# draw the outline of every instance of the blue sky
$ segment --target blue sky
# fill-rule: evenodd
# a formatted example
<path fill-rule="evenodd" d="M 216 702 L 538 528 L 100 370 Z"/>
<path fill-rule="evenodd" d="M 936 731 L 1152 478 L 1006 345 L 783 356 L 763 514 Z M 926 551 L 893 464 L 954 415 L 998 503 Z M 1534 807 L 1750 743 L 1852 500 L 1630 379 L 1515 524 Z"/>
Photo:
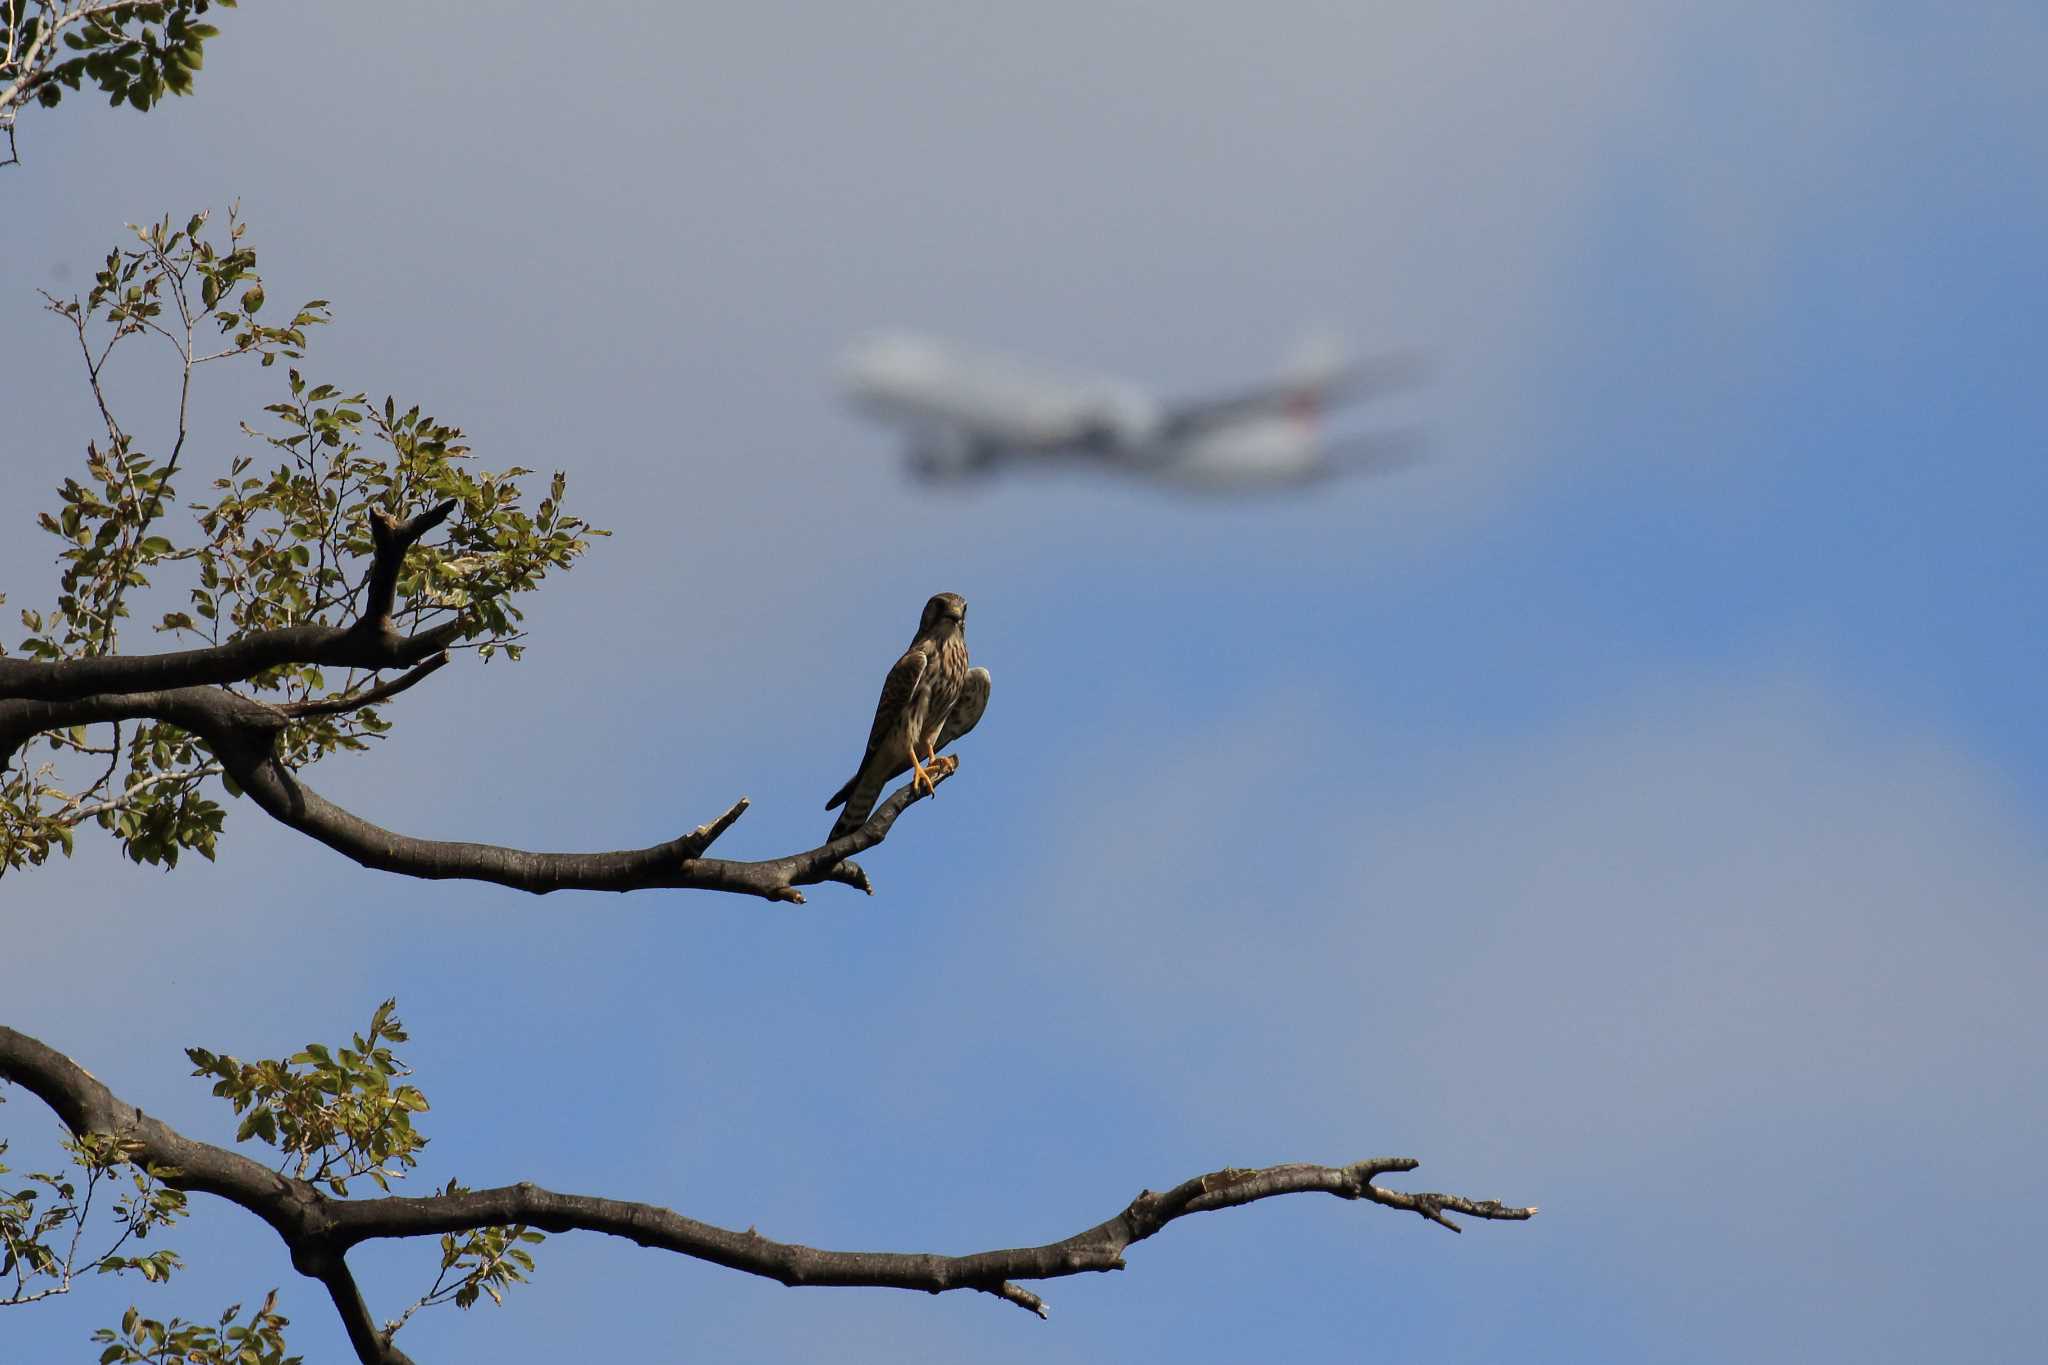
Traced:
<path fill-rule="evenodd" d="M 2046 20 L 2032 7 L 1586 5 L 1562 7 L 1068 5 L 677 8 L 255 6 L 227 14 L 196 95 L 143 118 L 76 104 L 23 119 L 0 292 L 7 412 L 0 583 L 13 607 L 50 596 L 49 549 L 28 525 L 92 430 L 75 360 L 31 291 L 78 288 L 126 222 L 241 200 L 273 299 L 333 298 L 307 374 L 421 404 L 469 429 L 481 463 L 566 469 L 583 514 L 618 533 L 536 603 L 526 663 L 451 668 L 406 698 L 382 750 L 322 765 L 314 784 L 379 821 L 420 833 L 575 849 L 644 845 L 754 798 L 723 849 L 758 856 L 813 842 L 923 597 L 958 590 L 997 692 L 958 777 L 869 858 L 875 900 L 825 887 L 800 911 L 705 895 L 549 896 L 378 877 L 233 807 L 221 865 L 142 871 L 99 850 L 5 884 L 7 1016 L 196 1137 L 232 1132 L 179 1048 L 272 1054 L 358 1027 L 385 994 L 399 996 L 433 1140 L 418 1182 L 535 1179 L 823 1246 L 964 1251 L 1064 1237 L 1154 1188 L 1219 1165 L 1416 1155 L 1407 1185 L 1541 1203 L 1539 1220 L 1448 1234 L 1387 1212 L 1300 1198 L 1183 1223 L 1132 1251 L 1123 1274 L 1047 1283 L 1048 1324 L 982 1297 L 792 1290 L 592 1237 L 555 1237 L 505 1309 L 422 1314 L 400 1340 L 419 1360 L 697 1354 L 736 1359 L 2023 1360 L 2045 1327 L 2024 1211 L 2041 1200 L 2048 866 L 2042 343 Z M 1424 431 L 1431 460 L 1398 477 L 1231 505 L 1074 476 L 938 496 L 901 478 L 892 441 L 840 409 L 828 365 L 854 333 L 901 324 L 1195 394 L 1263 371 L 1314 324 L 1431 356 L 1432 382 L 1352 420 Z M 0 1320 L 9 1359 L 74 1360 L 124 1305 L 201 1317 L 282 1284 L 297 1349 L 318 1362 L 347 1350 L 320 1295 L 243 1214 L 204 1206 L 174 1243 L 197 1265 L 166 1289 L 104 1285 Z M 254 370 L 204 394 L 202 454 L 226 462 L 271 386 Z M 355 1254 L 375 1311 L 393 1316 L 432 1279 L 428 1247 Z M 50 1126 L 17 1094 L 0 1126 L 27 1153 Z"/>

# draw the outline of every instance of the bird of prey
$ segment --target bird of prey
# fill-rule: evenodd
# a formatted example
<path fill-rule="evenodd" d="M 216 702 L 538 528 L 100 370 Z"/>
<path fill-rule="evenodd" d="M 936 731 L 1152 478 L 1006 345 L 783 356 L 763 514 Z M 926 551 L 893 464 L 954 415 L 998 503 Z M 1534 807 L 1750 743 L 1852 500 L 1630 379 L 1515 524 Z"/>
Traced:
<path fill-rule="evenodd" d="M 958 758 L 937 753 L 976 726 L 987 704 L 992 680 L 986 668 L 970 668 L 964 633 L 965 601 L 955 593 L 938 593 L 925 604 L 916 637 L 886 676 L 865 752 L 853 776 L 826 804 L 826 810 L 845 805 L 829 836 L 836 841 L 864 825 L 887 782 L 907 771 L 914 772 L 913 783 L 934 790 L 932 768 L 948 773 L 958 768 Z"/>

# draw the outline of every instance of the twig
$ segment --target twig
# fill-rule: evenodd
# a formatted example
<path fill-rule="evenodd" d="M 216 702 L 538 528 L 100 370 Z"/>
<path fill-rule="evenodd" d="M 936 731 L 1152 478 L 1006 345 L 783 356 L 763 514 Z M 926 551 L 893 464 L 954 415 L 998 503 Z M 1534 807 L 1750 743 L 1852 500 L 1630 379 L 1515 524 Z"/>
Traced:
<path fill-rule="evenodd" d="M 407 690 L 449 662 L 451 656 L 445 650 L 412 669 L 402 676 L 359 693 L 341 695 L 314 701 L 274 704 L 274 709 L 293 719 L 305 719 L 344 713 L 382 702 Z"/>

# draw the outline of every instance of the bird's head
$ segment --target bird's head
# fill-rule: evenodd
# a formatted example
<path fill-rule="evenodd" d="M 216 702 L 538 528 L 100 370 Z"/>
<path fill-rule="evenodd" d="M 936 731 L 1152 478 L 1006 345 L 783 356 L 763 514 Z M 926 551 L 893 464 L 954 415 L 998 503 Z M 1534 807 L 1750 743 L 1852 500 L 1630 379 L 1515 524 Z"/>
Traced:
<path fill-rule="evenodd" d="M 920 627 L 920 634 L 929 634 L 946 630 L 963 628 L 966 606 L 965 599 L 955 593 L 939 593 L 930 598 L 924 607 Z"/>

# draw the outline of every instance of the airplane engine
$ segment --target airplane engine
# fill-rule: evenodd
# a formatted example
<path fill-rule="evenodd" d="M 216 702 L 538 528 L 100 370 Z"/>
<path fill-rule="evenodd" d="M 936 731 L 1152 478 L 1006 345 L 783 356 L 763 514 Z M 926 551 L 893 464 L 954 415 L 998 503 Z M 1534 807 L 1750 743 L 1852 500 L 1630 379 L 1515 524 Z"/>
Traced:
<path fill-rule="evenodd" d="M 952 430 L 939 429 L 918 434 L 907 448 L 908 470 L 916 477 L 927 482 L 952 482 L 986 472 L 992 462 L 991 453 L 963 434 Z"/>
<path fill-rule="evenodd" d="M 1156 472 L 1192 485 L 1216 488 L 1299 483 L 1319 477 L 1326 472 L 1321 435 L 1316 424 L 1297 414 L 1279 413 L 1234 422 L 1194 436 L 1181 446 L 1177 457 Z"/>

